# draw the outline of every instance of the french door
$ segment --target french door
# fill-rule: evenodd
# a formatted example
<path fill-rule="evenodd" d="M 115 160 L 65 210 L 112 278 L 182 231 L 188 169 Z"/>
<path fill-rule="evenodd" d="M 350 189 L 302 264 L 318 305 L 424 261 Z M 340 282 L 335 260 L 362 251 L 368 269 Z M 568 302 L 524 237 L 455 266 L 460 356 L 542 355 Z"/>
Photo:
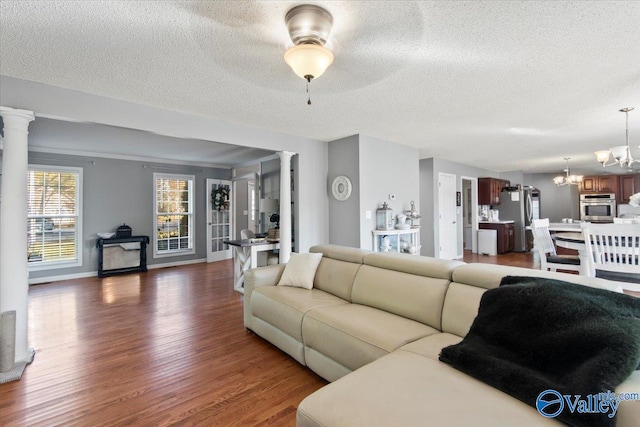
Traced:
<path fill-rule="evenodd" d="M 232 208 L 233 204 L 231 187 L 232 181 L 211 179 L 207 179 L 207 262 L 212 262 L 232 258 L 232 249 L 224 241 L 234 239 Z"/>

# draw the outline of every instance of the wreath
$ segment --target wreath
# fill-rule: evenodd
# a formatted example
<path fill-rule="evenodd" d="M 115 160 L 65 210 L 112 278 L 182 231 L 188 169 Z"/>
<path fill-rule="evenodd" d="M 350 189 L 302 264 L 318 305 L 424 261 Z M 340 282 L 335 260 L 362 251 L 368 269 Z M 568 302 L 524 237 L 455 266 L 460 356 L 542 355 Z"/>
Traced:
<path fill-rule="evenodd" d="M 212 207 L 216 210 L 221 211 L 227 208 L 228 204 L 229 194 L 230 190 L 229 186 L 219 186 L 219 187 L 212 189 L 211 196 Z"/>

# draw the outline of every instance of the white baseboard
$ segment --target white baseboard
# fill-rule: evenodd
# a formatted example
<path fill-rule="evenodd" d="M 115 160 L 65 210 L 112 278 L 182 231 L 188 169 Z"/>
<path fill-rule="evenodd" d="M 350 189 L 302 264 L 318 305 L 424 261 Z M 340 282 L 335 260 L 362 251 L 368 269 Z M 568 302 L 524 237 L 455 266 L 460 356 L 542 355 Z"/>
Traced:
<path fill-rule="evenodd" d="M 30 279 L 28 280 L 29 285 L 39 284 L 53 282 L 77 279 L 97 276 L 97 271 L 90 271 L 92 272 L 87 272 L 64 275 L 48 276 Z M 147 269 L 154 269 L 172 267 L 206 262 L 206 258 L 202 258 L 200 259 L 196 259 L 166 263 L 147 265 Z"/>
<path fill-rule="evenodd" d="M 164 268 L 178 266 L 187 265 L 192 264 L 203 263 L 207 261 L 205 257 L 200 259 L 196 259 L 166 263 L 147 265 L 147 268 L 150 269 Z"/>
<path fill-rule="evenodd" d="M 30 278 L 28 281 L 29 285 L 39 284 L 51 282 L 62 281 L 82 278 L 93 277 L 97 276 L 97 271 L 90 271 L 92 272 L 87 272 L 71 274 L 66 275 L 48 276 L 36 278 Z"/>

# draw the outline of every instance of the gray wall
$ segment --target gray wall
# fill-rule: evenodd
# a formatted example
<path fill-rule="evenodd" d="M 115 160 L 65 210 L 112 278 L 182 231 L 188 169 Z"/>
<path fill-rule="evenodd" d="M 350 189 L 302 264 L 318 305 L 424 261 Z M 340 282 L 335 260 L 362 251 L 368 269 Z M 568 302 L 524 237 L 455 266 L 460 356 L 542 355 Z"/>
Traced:
<path fill-rule="evenodd" d="M 329 197 L 329 243 L 353 247 L 360 247 L 360 180 L 359 157 L 359 135 L 354 135 L 339 140 L 331 141 L 328 145 L 328 175 L 327 190 Z M 331 186 L 334 179 L 341 175 L 346 175 L 351 181 L 353 187 L 351 197 L 345 201 L 338 201 L 331 195 Z"/>
<path fill-rule="evenodd" d="M 330 195 L 329 209 L 330 227 L 330 243 L 372 250 L 372 232 L 375 228 L 375 218 L 376 210 L 384 201 L 388 202 L 395 215 L 410 208 L 410 201 L 414 201 L 419 211 L 419 181 L 418 162 L 418 149 L 363 135 L 354 135 L 329 143 L 329 168 L 327 190 L 331 195 L 331 184 L 336 176 L 345 175 L 352 181 L 353 189 L 351 197 L 347 201 L 339 202 Z M 396 201 L 390 201 L 388 194 L 396 194 Z M 371 211 L 371 219 L 366 219 L 366 211 Z"/>
<path fill-rule="evenodd" d="M 360 200 L 360 247 L 366 249 L 372 249 L 372 232 L 375 228 L 375 210 L 386 201 L 393 210 L 394 216 L 410 208 L 410 202 L 415 201 L 416 209 L 420 212 L 419 152 L 417 148 L 402 145 L 364 135 L 359 135 Z M 364 213 L 368 210 L 372 210 L 372 219 L 366 219 Z M 389 200 L 389 194 L 395 194 L 395 201 Z"/>
<path fill-rule="evenodd" d="M 502 172 L 498 175 L 500 179 L 504 179 L 510 181 L 511 185 L 518 185 L 516 184 L 525 185 L 531 185 L 529 184 L 524 182 L 524 174 L 520 171 L 512 171 L 510 172 Z"/>
<path fill-rule="evenodd" d="M 195 241 L 196 253 L 192 255 L 169 257 L 154 259 L 152 245 L 147 248 L 148 265 L 206 258 L 206 213 L 208 198 L 206 191 L 206 178 L 230 179 L 230 170 L 114 159 L 87 157 L 35 152 L 29 152 L 29 163 L 34 164 L 79 167 L 83 167 L 83 208 L 82 212 L 83 226 L 82 247 L 83 263 L 81 267 L 35 271 L 30 273 L 30 279 L 83 273 L 97 271 L 96 232 L 114 231 L 122 222 L 130 226 L 134 235 L 146 235 L 153 239 L 154 210 L 153 201 L 154 190 L 153 173 L 171 173 L 195 175 Z"/>
<path fill-rule="evenodd" d="M 259 180 L 260 162 L 255 163 L 250 165 L 232 169 L 232 176 L 237 177 L 246 176 L 250 176 L 251 178 L 236 181 L 234 185 L 236 190 L 236 209 L 234 218 L 235 220 L 235 238 L 240 240 L 240 230 L 248 228 L 249 216 L 252 212 L 249 212 L 248 185 L 249 180 L 254 180 L 255 192 L 259 192 Z M 259 200 L 259 194 L 257 194 L 255 203 L 257 207 Z M 244 214 L 244 210 L 247 210 L 247 215 Z M 256 227 L 258 227 L 258 222 L 256 219 Z"/>
<path fill-rule="evenodd" d="M 0 90 L 4 106 L 35 111 L 40 116 L 56 117 L 71 121 L 97 123 L 144 131 L 179 138 L 221 142 L 234 145 L 274 151 L 288 151 L 297 153 L 293 160 L 294 169 L 296 202 L 294 206 L 295 249 L 304 252 L 314 245 L 328 242 L 328 199 L 325 188 L 327 173 L 327 142 L 217 120 L 190 113 L 168 110 L 61 88 L 0 75 Z M 82 151 L 82 143 L 76 149 Z"/>
<path fill-rule="evenodd" d="M 538 188 L 540 191 L 540 209 L 542 218 L 548 218 L 553 222 L 559 222 L 564 218 L 568 218 L 579 219 L 579 186 L 570 185 L 558 187 L 553 183 L 553 177 L 560 175 L 557 173 L 549 174 L 525 174 L 524 177 L 525 184 Z"/>
<path fill-rule="evenodd" d="M 274 159 L 261 162 L 260 171 L 261 174 L 260 179 L 260 194 L 259 198 L 267 198 L 280 200 L 280 159 Z M 260 212 L 259 218 L 260 222 L 259 228 L 261 233 L 268 232 L 269 228 L 273 228 L 276 227 L 276 223 L 270 222 L 270 213 Z M 294 217 L 294 211 L 292 208 L 292 224 L 295 224 Z M 292 180 L 295 185 L 295 174 L 291 174 Z M 293 202 L 295 206 L 295 199 L 292 198 Z"/>
<path fill-rule="evenodd" d="M 234 182 L 235 190 L 235 218 L 235 238 L 240 240 L 241 236 L 240 231 L 248 228 L 248 220 L 250 212 L 248 212 L 249 207 L 248 198 L 248 181 L 245 180 Z"/>

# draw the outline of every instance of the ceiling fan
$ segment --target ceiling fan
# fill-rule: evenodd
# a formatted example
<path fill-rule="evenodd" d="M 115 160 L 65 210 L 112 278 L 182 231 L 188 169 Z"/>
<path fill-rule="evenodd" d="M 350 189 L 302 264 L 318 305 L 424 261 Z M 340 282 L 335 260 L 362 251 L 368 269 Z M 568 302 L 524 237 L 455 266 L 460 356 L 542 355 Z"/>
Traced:
<path fill-rule="evenodd" d="M 316 95 L 357 90 L 377 83 L 396 73 L 411 62 L 423 44 L 424 24 L 423 19 L 424 7 L 417 2 L 396 2 L 392 7 L 386 2 L 315 2 L 334 19 L 324 47 L 333 53 L 334 61 L 323 77 L 314 82 Z M 282 92 L 291 92 L 300 90 L 291 82 L 297 79 L 283 59 L 285 52 L 296 44 L 289 33 L 287 25 L 287 14 L 296 8 L 287 2 L 181 2 L 178 7 L 190 9 L 194 28 L 199 30 L 193 38 L 204 54 L 213 57 L 212 65 L 226 70 L 230 74 L 251 84 Z M 199 28 L 203 22 L 202 18 L 206 18 L 207 28 Z"/>

